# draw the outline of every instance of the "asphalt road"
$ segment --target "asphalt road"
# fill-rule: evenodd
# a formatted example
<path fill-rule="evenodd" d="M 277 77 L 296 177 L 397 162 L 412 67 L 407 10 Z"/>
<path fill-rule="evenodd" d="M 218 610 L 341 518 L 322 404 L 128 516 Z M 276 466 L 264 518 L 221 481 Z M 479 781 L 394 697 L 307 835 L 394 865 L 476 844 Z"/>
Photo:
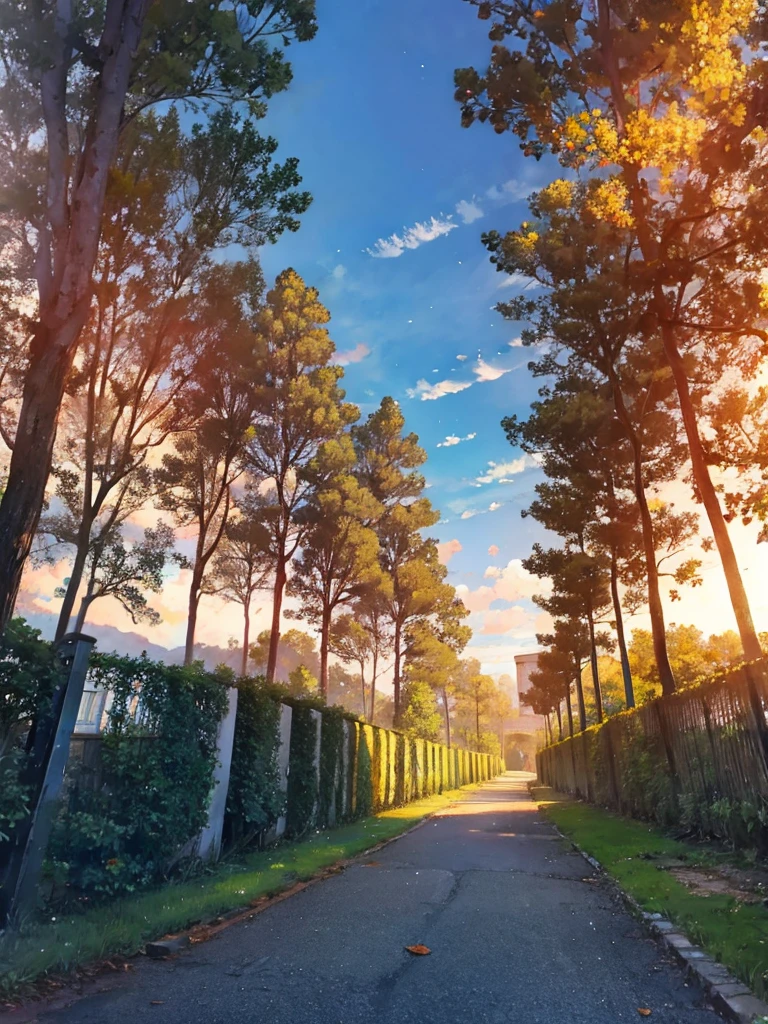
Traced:
<path fill-rule="evenodd" d="M 469 1024 L 615 1024 L 643 1019 L 637 1009 L 650 1008 L 652 1024 L 714 1024 L 718 1018 L 706 1006 L 701 991 L 685 983 L 683 975 L 616 900 L 579 855 L 567 850 L 527 796 L 525 773 L 509 773 L 377 853 L 373 862 L 360 861 L 343 872 L 280 903 L 168 961 L 148 961 L 107 991 L 90 995 L 66 1008 L 40 1014 L 40 1024 L 250 1024 L 359 1024 Z M 414 957 L 403 948 L 420 942 L 432 950 L 429 956 Z"/>

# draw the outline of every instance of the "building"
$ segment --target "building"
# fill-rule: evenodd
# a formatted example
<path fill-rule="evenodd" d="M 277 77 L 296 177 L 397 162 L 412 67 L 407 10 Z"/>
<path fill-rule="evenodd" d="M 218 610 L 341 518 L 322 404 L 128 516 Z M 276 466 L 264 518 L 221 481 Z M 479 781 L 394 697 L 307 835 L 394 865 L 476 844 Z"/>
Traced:
<path fill-rule="evenodd" d="M 516 730 L 522 732 L 534 732 L 544 729 L 545 725 L 543 716 L 535 714 L 530 706 L 524 703 L 521 698 L 530 687 L 531 683 L 530 677 L 532 672 L 536 670 L 538 664 L 539 652 L 516 655 L 514 659 L 516 668 L 516 679 L 518 699 L 516 703 L 519 707 L 519 717 L 515 723 Z"/>

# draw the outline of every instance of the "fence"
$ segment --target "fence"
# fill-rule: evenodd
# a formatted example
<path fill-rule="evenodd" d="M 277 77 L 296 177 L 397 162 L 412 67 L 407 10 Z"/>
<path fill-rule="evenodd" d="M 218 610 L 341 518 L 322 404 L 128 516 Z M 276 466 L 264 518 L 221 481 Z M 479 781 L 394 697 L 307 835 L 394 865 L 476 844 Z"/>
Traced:
<path fill-rule="evenodd" d="M 766 717 L 768 690 L 768 664 L 761 660 L 687 690 L 657 699 L 540 751 L 537 756 L 538 779 L 552 788 L 636 817 L 704 836 L 724 837 L 736 845 L 768 850 L 768 727 Z"/>

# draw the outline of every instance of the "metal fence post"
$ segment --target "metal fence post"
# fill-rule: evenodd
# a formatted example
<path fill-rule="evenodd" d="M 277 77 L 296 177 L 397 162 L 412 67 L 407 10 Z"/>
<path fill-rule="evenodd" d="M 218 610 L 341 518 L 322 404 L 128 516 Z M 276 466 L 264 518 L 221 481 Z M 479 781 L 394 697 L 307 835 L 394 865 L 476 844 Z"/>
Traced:
<path fill-rule="evenodd" d="M 31 754 L 36 775 L 31 815 L 16 832 L 12 848 L 4 865 L 0 890 L 0 919 L 2 923 L 35 906 L 37 902 L 41 872 L 56 810 L 56 802 L 61 790 L 70 749 L 70 739 L 76 723 L 91 653 L 96 639 L 76 632 L 64 636 L 58 646 L 59 655 L 68 672 L 66 680 L 53 695 L 49 714 L 36 723 Z"/>

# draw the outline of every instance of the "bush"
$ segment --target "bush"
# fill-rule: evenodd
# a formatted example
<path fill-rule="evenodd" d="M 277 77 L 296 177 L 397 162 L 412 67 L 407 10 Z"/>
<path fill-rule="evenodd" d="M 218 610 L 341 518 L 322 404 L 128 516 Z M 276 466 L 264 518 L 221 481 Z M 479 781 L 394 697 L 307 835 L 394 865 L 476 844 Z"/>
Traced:
<path fill-rule="evenodd" d="M 164 878 L 182 848 L 204 828 L 216 760 L 217 727 L 227 707 L 226 687 L 221 679 L 197 666 L 183 668 L 151 662 L 145 657 L 133 659 L 95 653 L 90 664 L 97 682 L 112 692 L 113 700 L 102 742 L 102 784 L 89 789 L 84 780 L 76 779 L 69 790 L 67 803 L 55 825 L 49 849 L 55 876 L 82 894 L 117 895 L 145 886 Z"/>
<path fill-rule="evenodd" d="M 280 705 L 262 677 L 254 679 L 246 678 L 238 681 L 238 703 L 225 822 L 225 838 L 228 844 L 246 844 L 264 835 L 285 811 L 285 801 L 279 787 L 279 769 L 277 757 L 279 743 Z"/>
<path fill-rule="evenodd" d="M 29 761 L 24 749 L 25 741 L 32 721 L 48 713 L 52 695 L 57 684 L 63 681 L 62 667 L 52 644 L 41 640 L 39 631 L 30 627 L 23 619 L 17 618 L 11 621 L 0 638 L 0 845 L 8 841 L 14 826 L 28 815 L 31 787 L 22 780 Z"/>

